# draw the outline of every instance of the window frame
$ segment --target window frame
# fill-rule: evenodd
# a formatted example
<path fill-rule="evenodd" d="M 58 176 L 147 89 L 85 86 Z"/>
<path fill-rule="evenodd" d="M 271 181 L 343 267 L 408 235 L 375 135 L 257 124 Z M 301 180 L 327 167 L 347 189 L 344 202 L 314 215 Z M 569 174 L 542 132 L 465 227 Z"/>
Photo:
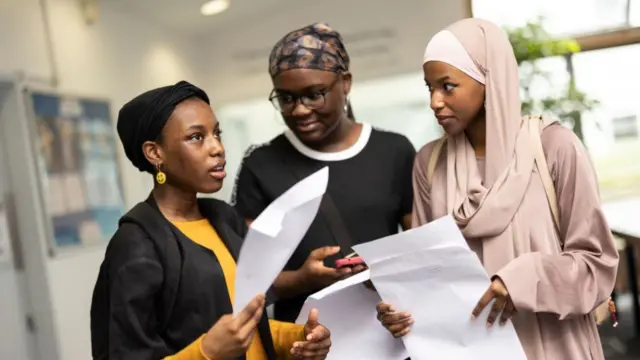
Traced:
<path fill-rule="evenodd" d="M 582 52 L 598 50 L 616 47 L 631 45 L 640 43 L 640 27 L 626 27 L 628 28 L 600 31 L 590 34 L 586 34 L 575 36 L 574 38 L 580 46 Z M 463 10 L 466 17 L 473 17 L 473 0 L 463 0 Z M 630 0 L 628 0 L 627 7 L 628 9 L 630 5 Z"/>

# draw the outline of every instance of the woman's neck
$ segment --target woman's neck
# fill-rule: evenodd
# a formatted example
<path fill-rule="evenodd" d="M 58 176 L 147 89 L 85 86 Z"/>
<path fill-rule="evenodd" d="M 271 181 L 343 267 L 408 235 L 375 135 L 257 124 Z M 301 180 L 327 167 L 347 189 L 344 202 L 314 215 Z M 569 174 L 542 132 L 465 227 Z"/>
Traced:
<path fill-rule="evenodd" d="M 481 115 L 470 123 L 465 131 L 466 135 L 470 142 L 474 150 L 476 157 L 484 157 L 486 152 L 486 125 L 485 116 Z"/>
<path fill-rule="evenodd" d="M 306 145 L 313 149 L 320 152 L 335 152 L 347 149 L 357 142 L 361 132 L 362 124 L 357 123 L 345 117 L 345 118 L 340 121 L 335 130 L 328 135 L 321 143 L 313 145 Z"/>
<path fill-rule="evenodd" d="M 162 214 L 170 221 L 190 221 L 199 220 L 203 217 L 199 209 L 197 202 L 197 194 L 190 191 L 185 191 L 173 186 L 166 184 L 161 185 L 156 184 L 152 192 L 155 200 Z"/>

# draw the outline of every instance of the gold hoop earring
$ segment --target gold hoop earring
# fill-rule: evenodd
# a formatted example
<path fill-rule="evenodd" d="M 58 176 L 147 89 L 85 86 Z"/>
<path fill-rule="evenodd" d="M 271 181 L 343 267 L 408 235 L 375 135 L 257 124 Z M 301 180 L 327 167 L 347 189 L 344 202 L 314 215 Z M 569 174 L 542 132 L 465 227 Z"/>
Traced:
<path fill-rule="evenodd" d="M 156 165 L 157 170 L 156 179 L 157 183 L 161 185 L 165 183 L 166 181 L 166 174 L 161 170 L 160 165 Z"/>

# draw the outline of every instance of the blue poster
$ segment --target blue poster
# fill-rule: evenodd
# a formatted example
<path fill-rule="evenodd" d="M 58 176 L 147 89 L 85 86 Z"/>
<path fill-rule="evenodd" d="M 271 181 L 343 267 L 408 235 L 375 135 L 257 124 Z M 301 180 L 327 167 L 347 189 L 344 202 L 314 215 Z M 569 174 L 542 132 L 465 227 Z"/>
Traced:
<path fill-rule="evenodd" d="M 59 248 L 64 248 L 101 243 L 108 241 L 117 229 L 119 218 L 124 214 L 124 202 L 122 194 L 121 178 L 118 165 L 115 132 L 112 126 L 109 103 L 105 101 L 62 96 L 43 93 L 32 93 L 31 98 L 38 134 L 37 147 L 38 163 L 46 209 L 51 221 L 55 246 Z"/>

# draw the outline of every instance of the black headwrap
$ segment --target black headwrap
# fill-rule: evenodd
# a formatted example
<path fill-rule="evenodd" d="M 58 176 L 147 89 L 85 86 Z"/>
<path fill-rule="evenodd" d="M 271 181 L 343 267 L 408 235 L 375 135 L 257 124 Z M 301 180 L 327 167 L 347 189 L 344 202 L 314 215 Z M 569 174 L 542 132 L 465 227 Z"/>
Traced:
<path fill-rule="evenodd" d="M 269 72 L 272 78 L 283 71 L 300 68 L 307 69 L 312 69 L 335 72 L 339 72 L 348 71 L 350 60 L 345 48 L 341 35 L 327 24 L 321 23 L 315 23 L 289 33 L 276 43 L 271 52 L 269 60 Z"/>
<path fill-rule="evenodd" d="M 139 170 L 154 173 L 155 168 L 144 156 L 142 147 L 145 141 L 157 141 L 166 123 L 178 104 L 189 98 L 196 97 L 209 104 L 209 98 L 203 90 L 185 81 L 180 81 L 174 85 L 153 89 L 142 94 L 125 104 L 119 112 L 117 123 L 117 130 L 126 155 L 129 159 Z"/>

